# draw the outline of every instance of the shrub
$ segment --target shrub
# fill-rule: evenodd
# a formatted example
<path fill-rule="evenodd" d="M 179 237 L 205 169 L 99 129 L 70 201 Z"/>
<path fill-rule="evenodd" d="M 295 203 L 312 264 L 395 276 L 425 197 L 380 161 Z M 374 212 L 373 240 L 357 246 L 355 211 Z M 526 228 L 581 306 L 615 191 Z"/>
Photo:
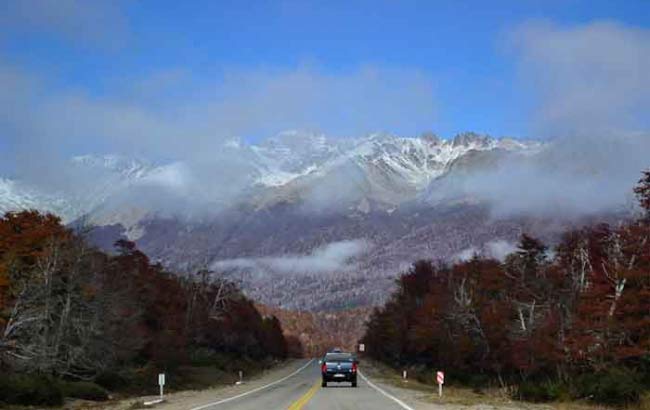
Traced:
<path fill-rule="evenodd" d="M 436 376 L 435 371 L 423 366 L 417 366 L 408 370 L 409 378 L 415 376 L 415 379 L 421 383 L 433 385 L 436 384 Z"/>
<path fill-rule="evenodd" d="M 59 385 L 52 379 L 47 377 L 35 375 L 2 375 L 0 378 L 0 402 L 8 404 L 57 406 L 63 404 L 63 395 Z"/>
<path fill-rule="evenodd" d="M 160 370 L 152 366 L 144 366 L 144 367 L 124 369 L 119 373 L 128 383 L 119 390 L 132 394 L 140 394 L 149 391 L 153 383 L 154 387 L 157 383 L 158 376 Z M 167 384 L 169 384 L 168 380 Z"/>
<path fill-rule="evenodd" d="M 576 379 L 575 388 L 575 395 L 579 398 L 587 398 L 598 403 L 609 404 L 631 404 L 639 401 L 643 388 L 639 375 L 631 370 L 623 368 L 614 368 L 603 372 L 583 374 Z"/>
<path fill-rule="evenodd" d="M 459 385 L 472 388 L 475 391 L 479 391 L 484 388 L 489 387 L 491 378 L 486 374 L 470 372 L 456 372 L 452 373 L 450 372 L 447 378 L 449 379 L 448 384 L 452 382 Z"/>
<path fill-rule="evenodd" d="M 212 361 L 212 365 L 217 368 L 226 371 L 231 369 L 233 365 L 233 362 L 236 358 L 230 357 L 222 352 L 215 352 L 214 355 L 211 355 L 210 360 Z"/>
<path fill-rule="evenodd" d="M 62 388 L 63 394 L 67 397 L 93 401 L 105 401 L 109 399 L 109 395 L 105 389 L 97 384 L 89 382 L 62 382 Z"/>
<path fill-rule="evenodd" d="M 221 361 L 222 359 L 214 350 L 210 349 L 201 348 L 195 350 L 191 352 L 190 357 L 190 365 L 198 367 L 209 367 L 218 366 L 223 364 Z"/>
<path fill-rule="evenodd" d="M 520 383 L 514 397 L 519 400 L 534 402 L 547 402 L 556 401 L 568 395 L 566 387 L 558 382 L 550 381 L 551 380 L 542 382 L 536 381 L 528 381 Z"/>
<path fill-rule="evenodd" d="M 446 385 L 454 385 L 463 386 L 471 388 L 476 392 L 481 392 L 481 390 L 489 386 L 491 380 L 489 376 L 483 373 L 457 372 L 446 372 Z M 415 377 L 416 380 L 422 383 L 432 385 L 437 385 L 437 381 L 436 370 L 423 366 L 417 366 L 409 369 L 409 373 L 410 377 Z"/>
<path fill-rule="evenodd" d="M 127 386 L 129 383 L 128 377 L 125 376 L 125 374 L 114 371 L 109 370 L 102 373 L 98 375 L 95 379 L 95 383 L 102 387 L 111 391 L 119 390 Z"/>
<path fill-rule="evenodd" d="M 645 355 L 640 359 L 640 363 L 638 368 L 641 376 L 641 381 L 644 386 L 646 390 L 650 389 L 650 355 Z"/>
<path fill-rule="evenodd" d="M 471 388 L 476 393 L 482 393 L 484 389 L 490 386 L 490 379 L 488 375 L 482 374 L 474 374 L 469 376 L 465 382 L 467 386 Z"/>

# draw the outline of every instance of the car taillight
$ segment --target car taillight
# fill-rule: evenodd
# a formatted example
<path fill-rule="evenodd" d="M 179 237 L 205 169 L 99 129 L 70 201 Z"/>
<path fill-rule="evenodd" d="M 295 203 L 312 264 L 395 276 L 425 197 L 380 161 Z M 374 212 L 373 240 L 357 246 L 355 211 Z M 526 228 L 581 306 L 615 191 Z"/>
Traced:
<path fill-rule="evenodd" d="M 326 373 L 327 369 L 326 363 L 322 363 L 321 369 L 322 371 L 322 373 Z"/>
<path fill-rule="evenodd" d="M 352 366 L 352 372 L 357 372 L 357 367 L 358 367 L 357 363 L 353 363 Z"/>

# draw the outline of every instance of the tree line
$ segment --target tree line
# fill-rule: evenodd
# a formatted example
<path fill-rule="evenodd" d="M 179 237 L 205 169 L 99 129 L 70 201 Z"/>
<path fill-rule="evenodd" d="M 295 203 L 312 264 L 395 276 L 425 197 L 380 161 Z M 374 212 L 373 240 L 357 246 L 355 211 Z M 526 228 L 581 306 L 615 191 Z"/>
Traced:
<path fill-rule="evenodd" d="M 123 240 L 116 243 L 115 254 L 108 254 L 88 245 L 83 234 L 63 226 L 57 216 L 31 211 L 4 214 L 0 219 L 0 373 L 40 375 L 65 380 L 98 381 L 110 374 L 119 375 L 125 369 L 146 369 L 146 374 L 175 369 L 202 360 L 256 360 L 285 358 L 288 348 L 279 322 L 274 316 L 264 317 L 233 283 L 218 278 L 206 269 L 184 275 L 168 271 L 158 264 L 152 262 L 130 242 Z M 2 383 L 0 379 L 0 401 L 2 401 Z"/>
<path fill-rule="evenodd" d="M 385 306 L 375 310 L 369 319 L 363 340 L 371 357 L 396 367 L 415 367 L 429 380 L 435 369 L 445 369 L 453 381 L 479 386 L 492 383 L 502 386 L 514 386 L 513 393 L 521 398 L 544 401 L 566 396 L 579 398 L 586 397 L 605 402 L 628 402 L 637 400 L 644 388 L 650 387 L 650 170 L 644 173 L 635 190 L 644 214 L 637 219 L 614 226 L 599 224 L 565 232 L 558 244 L 552 249 L 533 237 L 523 234 L 517 249 L 502 262 L 476 256 L 471 260 L 450 265 L 421 260 L 398 279 L 397 289 Z"/>
<path fill-rule="evenodd" d="M 310 311 L 288 310 L 277 307 L 257 304 L 257 308 L 262 312 L 277 317 L 282 324 L 284 333 L 290 347 L 298 346 L 302 349 L 297 351 L 290 351 L 291 356 L 298 357 L 321 357 L 335 346 L 346 351 L 354 351 L 358 341 L 364 331 L 363 325 L 372 310 L 370 307 L 360 307 L 346 310 L 332 311 L 320 311 L 314 312 Z"/>

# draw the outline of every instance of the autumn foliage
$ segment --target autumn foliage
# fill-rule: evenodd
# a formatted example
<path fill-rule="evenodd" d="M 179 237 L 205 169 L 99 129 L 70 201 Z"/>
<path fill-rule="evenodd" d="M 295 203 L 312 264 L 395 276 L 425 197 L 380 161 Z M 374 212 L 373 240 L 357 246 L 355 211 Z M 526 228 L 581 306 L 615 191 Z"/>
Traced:
<path fill-rule="evenodd" d="M 353 309 L 325 312 L 296 311 L 262 305 L 257 305 L 258 309 L 265 314 L 277 317 L 282 324 L 283 330 L 288 343 L 289 353 L 295 357 L 320 357 L 336 346 L 346 351 L 356 351 L 356 346 L 364 331 L 363 325 L 371 312 L 371 307 L 361 307 Z"/>
<path fill-rule="evenodd" d="M 182 275 L 170 272 L 152 262 L 129 241 L 117 242 L 115 254 L 109 255 L 87 245 L 82 234 L 64 227 L 55 216 L 26 211 L 6 214 L 0 221 L 0 371 L 45 375 L 69 379 L 93 380 L 101 375 L 127 368 L 147 368 L 153 370 L 174 369 L 191 362 L 197 354 L 251 360 L 286 357 L 286 343 L 278 320 L 273 317 L 263 317 L 251 302 L 231 283 L 217 278 L 207 270 Z"/>
<path fill-rule="evenodd" d="M 534 238 L 523 234 L 517 250 L 503 261 L 477 258 L 450 266 L 426 261 L 418 262 L 398 280 L 397 289 L 387 304 L 372 313 L 364 339 L 369 356 L 392 365 L 447 370 L 452 381 L 489 380 L 504 385 L 535 380 L 582 380 L 617 368 L 649 379 L 648 364 L 650 356 L 650 226 L 644 218 L 617 226 L 599 225 L 566 232 L 556 247 L 551 250 Z M 636 190 L 642 206 L 647 210 L 650 198 L 650 175 L 646 171 Z"/>

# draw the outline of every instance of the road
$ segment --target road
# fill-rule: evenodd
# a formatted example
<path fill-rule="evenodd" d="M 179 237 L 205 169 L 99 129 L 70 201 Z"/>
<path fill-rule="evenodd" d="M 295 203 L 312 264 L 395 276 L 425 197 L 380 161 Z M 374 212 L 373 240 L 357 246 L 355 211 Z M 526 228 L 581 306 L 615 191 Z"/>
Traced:
<path fill-rule="evenodd" d="M 194 407 L 192 410 L 296 410 L 412 410 L 406 404 L 398 403 L 399 400 L 391 396 L 380 387 L 363 377 L 358 378 L 358 388 L 351 388 L 349 383 L 330 383 L 326 389 L 321 387 L 320 367 L 315 359 L 293 373 L 271 383 L 231 397 L 210 402 Z"/>

